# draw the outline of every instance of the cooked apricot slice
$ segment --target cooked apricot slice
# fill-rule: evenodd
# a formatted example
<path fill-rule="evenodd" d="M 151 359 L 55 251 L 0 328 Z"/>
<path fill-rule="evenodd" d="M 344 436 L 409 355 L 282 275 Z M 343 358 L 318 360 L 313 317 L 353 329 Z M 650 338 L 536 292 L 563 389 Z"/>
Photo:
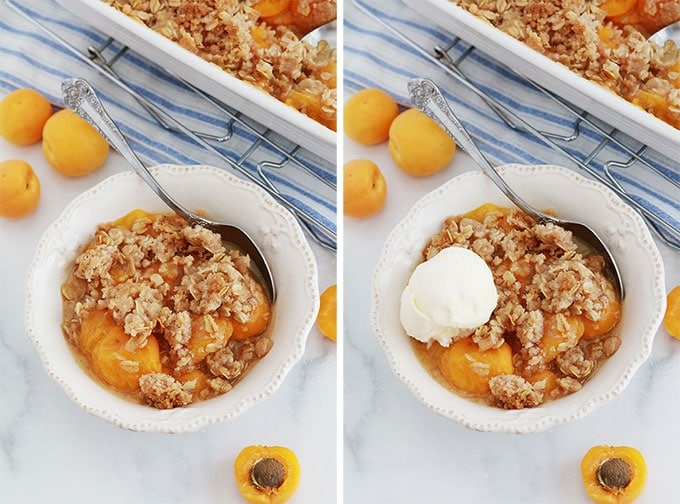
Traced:
<path fill-rule="evenodd" d="M 85 353 L 90 354 L 94 348 L 104 337 L 108 333 L 115 329 L 117 325 L 111 314 L 105 310 L 93 310 L 83 317 L 81 323 L 81 327 L 79 339 L 79 348 Z"/>
<path fill-rule="evenodd" d="M 320 296 L 320 305 L 317 317 L 317 325 L 321 333 L 328 338 L 334 341 L 337 341 L 337 286 L 335 283 L 324 290 L 324 291 Z"/>
<path fill-rule="evenodd" d="M 486 215 L 492 212 L 499 212 L 505 215 L 509 213 L 509 209 L 501 207 L 493 203 L 485 203 L 480 206 L 463 214 L 463 217 L 471 219 L 479 222 L 483 221 Z"/>
<path fill-rule="evenodd" d="M 472 336 L 453 343 L 442 353 L 439 362 L 439 368 L 445 380 L 458 390 L 476 395 L 485 394 L 489 392 L 488 382 L 491 377 L 501 374 L 513 374 L 514 370 L 511 347 L 506 343 L 498 348 L 482 351 L 472 339 Z"/>
<path fill-rule="evenodd" d="M 546 397 L 553 391 L 558 387 L 557 375 L 555 373 L 547 369 L 536 372 L 527 377 L 527 381 L 536 386 L 540 384 L 540 388 Z"/>
<path fill-rule="evenodd" d="M 235 478 L 240 492 L 247 501 L 252 504 L 283 504 L 289 500 L 296 491 L 300 476 L 300 468 L 298 460 L 294 452 L 288 448 L 280 446 L 265 446 L 255 445 L 245 447 L 238 455 L 234 463 Z"/>
<path fill-rule="evenodd" d="M 585 316 L 582 318 L 584 325 L 583 337 L 588 339 L 603 336 L 612 330 L 618 323 L 622 315 L 621 303 L 616 296 L 612 288 L 608 294 L 608 301 L 603 310 L 600 319 L 596 321 L 591 320 Z"/>
<path fill-rule="evenodd" d="M 265 48 L 271 45 L 270 31 L 265 25 L 262 25 L 251 28 L 250 32 L 252 37 L 259 46 Z"/>
<path fill-rule="evenodd" d="M 269 17 L 278 15 L 287 10 L 290 10 L 290 6 L 291 0 L 261 0 L 252 6 L 253 8 L 259 12 L 261 17 Z"/>
<path fill-rule="evenodd" d="M 232 335 L 233 331 L 233 327 L 230 320 L 223 318 L 216 318 L 209 315 L 191 315 L 191 335 L 188 344 L 189 349 L 192 352 L 194 364 L 200 362 L 209 354 L 214 352 L 225 345 Z"/>
<path fill-rule="evenodd" d="M 114 227 L 125 229 L 131 229 L 134 222 L 141 218 L 148 217 L 152 217 L 149 213 L 141 209 L 136 209 L 131 211 L 127 214 L 117 219 L 113 223 Z"/>
<path fill-rule="evenodd" d="M 317 121 L 321 116 L 321 103 L 319 99 L 309 94 L 293 90 L 286 101 L 286 104 L 304 113 Z"/>
<path fill-rule="evenodd" d="M 80 349 L 88 355 L 92 371 L 105 383 L 118 390 L 126 392 L 136 392 L 139 388 L 138 379 L 143 374 L 161 371 L 160 355 L 158 342 L 154 336 L 149 336 L 146 345 L 133 351 L 129 351 L 125 348 L 129 338 L 122 327 L 117 324 L 110 313 L 105 310 L 94 310 L 82 319 L 79 343 Z"/>
<path fill-rule="evenodd" d="M 669 107 L 665 98 L 658 94 L 650 91 L 640 90 L 633 99 L 632 103 L 662 119 L 667 120 L 669 116 Z"/>
<path fill-rule="evenodd" d="M 647 470 L 646 464 L 643 456 L 637 449 L 626 446 L 619 446 L 597 445 L 588 450 L 581 462 L 581 474 L 585 490 L 593 501 L 600 504 L 629 504 L 635 501 L 643 491 L 646 482 Z"/>
<path fill-rule="evenodd" d="M 337 64 L 331 60 L 320 72 L 320 79 L 331 89 L 336 89 L 337 85 Z M 335 127 L 332 128 L 335 129 Z"/>
<path fill-rule="evenodd" d="M 676 338 L 680 339 L 680 285 L 673 288 L 667 295 L 667 305 L 663 320 L 664 326 L 670 335 Z"/>
<path fill-rule="evenodd" d="M 634 10 L 637 6 L 638 0 L 606 0 L 598 6 L 605 11 L 607 17 L 611 17 L 620 16 Z"/>
<path fill-rule="evenodd" d="M 148 373 L 156 373 L 161 371 L 160 354 L 158 340 L 152 335 L 148 337 L 145 346 L 130 351 L 125 348 L 129 340 L 129 336 L 124 332 L 122 327 L 116 325 L 116 328 L 109 331 L 104 337 L 94 348 L 91 354 L 91 366 L 96 375 L 111 387 L 124 392 L 134 392 L 139 390 L 139 377 Z"/>
<path fill-rule="evenodd" d="M 596 29 L 597 33 L 601 41 L 607 46 L 611 49 L 615 49 L 618 45 L 613 39 L 614 32 L 610 24 L 609 25 L 601 26 Z"/>
<path fill-rule="evenodd" d="M 553 360 L 561 353 L 575 346 L 583 335 L 584 331 L 584 323 L 582 318 L 577 316 L 566 316 L 562 314 L 548 314 L 545 318 L 543 335 L 539 344 L 544 353 L 546 363 Z"/>
<path fill-rule="evenodd" d="M 236 340 L 243 340 L 260 334 L 264 332 L 268 326 L 271 318 L 271 306 L 262 288 L 259 283 L 255 291 L 256 304 L 253 309 L 247 322 L 240 322 L 232 319 L 233 332 L 231 337 Z"/>
<path fill-rule="evenodd" d="M 203 391 L 209 390 L 208 375 L 199 369 L 195 369 L 175 377 L 183 385 L 185 389 L 192 393 L 193 397 L 201 397 L 208 393 Z"/>

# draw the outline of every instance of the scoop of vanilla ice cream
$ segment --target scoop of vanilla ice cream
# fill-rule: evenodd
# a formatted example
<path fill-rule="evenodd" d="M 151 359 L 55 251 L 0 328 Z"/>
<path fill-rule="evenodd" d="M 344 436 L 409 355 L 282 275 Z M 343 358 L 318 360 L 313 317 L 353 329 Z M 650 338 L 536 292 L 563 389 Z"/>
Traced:
<path fill-rule="evenodd" d="M 409 336 L 423 342 L 436 341 L 447 347 L 461 333 L 468 334 L 488 321 L 498 301 L 498 296 L 491 270 L 480 256 L 470 250 L 460 247 L 449 247 L 442 250 L 435 256 L 417 266 L 401 296 L 400 317 L 402 325 Z"/>

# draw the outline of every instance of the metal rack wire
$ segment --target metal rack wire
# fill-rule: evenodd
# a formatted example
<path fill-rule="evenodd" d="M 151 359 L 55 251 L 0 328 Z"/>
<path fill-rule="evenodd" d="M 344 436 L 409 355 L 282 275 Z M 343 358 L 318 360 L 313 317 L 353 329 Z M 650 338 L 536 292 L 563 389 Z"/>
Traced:
<path fill-rule="evenodd" d="M 411 39 L 384 17 L 378 15 L 376 6 L 370 7 L 362 0 L 351 0 L 357 7 L 370 18 L 455 80 L 459 84 L 474 94 L 496 114 L 509 129 L 519 134 L 531 136 L 548 146 L 593 178 L 606 185 L 640 213 L 661 240 L 674 249 L 680 249 L 680 222 L 677 217 L 642 204 L 640 197 L 630 190 L 618 175 L 627 169 L 646 170 L 678 192 L 680 198 L 680 163 L 661 157 L 646 146 L 642 145 L 544 88 L 497 62 L 507 72 L 515 75 L 562 111 L 562 115 L 571 118 L 571 125 L 556 131 L 549 131 L 533 124 L 517 111 L 484 92 L 479 84 L 474 82 L 466 68 L 474 64 L 472 55 L 479 50 L 453 35 L 450 43 L 427 48 Z M 579 144 L 585 130 L 598 141 L 593 144 L 589 141 L 587 145 Z"/>
<path fill-rule="evenodd" d="M 216 132 L 202 131 L 182 122 L 158 105 L 134 90 L 116 68 L 116 63 L 131 50 L 110 37 L 98 47 L 77 48 L 52 29 L 33 17 L 24 5 L 13 0 L 5 0 L 6 5 L 61 45 L 90 68 L 105 76 L 109 81 L 127 93 L 165 130 L 173 135 L 182 135 L 204 150 L 237 175 L 261 187 L 293 214 L 312 240 L 334 253 L 337 248 L 337 236 L 335 216 L 336 182 L 335 176 L 329 177 L 328 173 L 335 174 L 335 164 L 318 157 L 259 124 L 162 68 L 156 68 L 183 85 L 189 93 L 194 93 L 198 99 L 207 101 L 225 121 L 221 130 Z M 306 185 L 313 184 L 315 200 L 310 201 L 293 196 L 282 187 L 277 176 L 283 169 L 296 170 L 306 178 Z M 235 151 L 233 147 L 228 150 L 223 148 L 238 132 L 243 132 L 254 139 L 250 144 Z M 332 213 L 319 212 L 319 208 L 332 209 Z"/>

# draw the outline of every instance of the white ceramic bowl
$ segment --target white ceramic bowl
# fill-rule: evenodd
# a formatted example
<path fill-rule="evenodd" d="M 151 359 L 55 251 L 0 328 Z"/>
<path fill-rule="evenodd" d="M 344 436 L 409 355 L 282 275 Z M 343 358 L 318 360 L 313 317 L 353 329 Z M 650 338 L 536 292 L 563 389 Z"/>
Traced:
<path fill-rule="evenodd" d="M 531 166 L 509 165 L 501 168 L 501 172 L 512 188 L 537 208 L 556 208 L 560 217 L 582 221 L 592 226 L 609 245 L 621 269 L 626 292 L 620 326 L 622 346 L 579 392 L 531 409 L 505 410 L 475 403 L 451 392 L 435 381 L 419 363 L 399 319 L 400 296 L 413 270 L 420 261 L 422 249 L 429 238 L 439 230 L 444 219 L 449 216 L 463 213 L 487 202 L 511 207 L 509 202 L 485 175 L 477 171 L 458 176 L 422 198 L 393 230 L 385 244 L 374 275 L 372 286 L 372 325 L 376 336 L 383 348 L 393 371 L 429 409 L 475 430 L 484 431 L 523 433 L 542 431 L 563 423 L 579 419 L 622 392 L 651 352 L 653 340 L 662 319 L 665 308 L 664 270 L 661 255 L 641 217 L 606 187 L 564 168 L 553 166 Z"/>
<path fill-rule="evenodd" d="M 68 269 L 80 249 L 93 234 L 99 224 L 111 221 L 137 208 L 153 212 L 167 212 L 168 208 L 134 172 L 126 172 L 112 176 L 76 198 L 46 231 L 40 241 L 27 276 L 25 314 L 26 329 L 40 356 L 46 370 L 77 404 L 89 412 L 130 430 L 177 433 L 192 431 L 236 417 L 275 392 L 288 373 L 303 355 L 308 334 L 315 321 L 319 303 L 317 269 L 316 261 L 299 225 L 292 215 L 257 186 L 237 178 L 220 169 L 206 166 L 181 166 L 163 165 L 153 169 L 160 183 L 188 209 L 205 209 L 212 218 L 239 225 L 255 238 L 269 261 L 279 293 L 270 330 L 275 343 L 271 351 L 227 394 L 182 408 L 159 410 L 123 399 L 94 382 L 76 361 L 61 331 L 62 309 L 60 287 L 66 278 Z"/>

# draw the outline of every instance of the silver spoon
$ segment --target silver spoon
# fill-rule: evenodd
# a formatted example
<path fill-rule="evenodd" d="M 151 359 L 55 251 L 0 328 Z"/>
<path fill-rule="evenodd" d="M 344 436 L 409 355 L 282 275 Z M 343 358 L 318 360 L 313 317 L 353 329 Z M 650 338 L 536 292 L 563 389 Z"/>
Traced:
<path fill-rule="evenodd" d="M 65 105 L 77 113 L 97 129 L 112 146 L 118 151 L 134 170 L 169 207 L 192 225 L 200 225 L 220 235 L 225 243 L 233 246 L 245 253 L 250 257 L 257 269 L 254 273 L 261 278 L 266 291 L 272 303 L 276 301 L 276 291 L 272 273 L 266 259 L 257 245 L 246 232 L 237 226 L 211 221 L 188 210 L 173 199 L 157 181 L 149 170 L 133 151 L 122 133 L 108 114 L 94 91 L 87 81 L 79 78 L 69 78 L 62 81 L 62 92 Z"/>
<path fill-rule="evenodd" d="M 605 263 L 605 271 L 612 280 L 621 300 L 624 298 L 624 287 L 618 266 L 607 246 L 593 230 L 585 224 L 563 220 L 540 211 L 531 206 L 514 192 L 487 159 L 472 139 L 443 96 L 441 92 L 431 80 L 419 78 L 410 80 L 408 84 L 408 89 L 413 105 L 445 129 L 450 136 L 465 150 L 481 169 L 508 198 L 513 203 L 519 208 L 540 223 L 553 223 L 571 232 L 576 241 L 584 244 L 592 250 L 603 256 Z"/>
<path fill-rule="evenodd" d="M 333 50 L 337 48 L 337 21 L 334 20 L 321 25 L 310 32 L 303 36 L 301 40 L 307 42 L 311 45 L 316 47 L 321 40 L 325 40 Z"/>
<path fill-rule="evenodd" d="M 677 21 L 669 25 L 656 32 L 647 39 L 651 41 L 660 46 L 663 46 L 668 39 L 674 41 L 677 47 L 680 48 L 680 21 Z"/>

